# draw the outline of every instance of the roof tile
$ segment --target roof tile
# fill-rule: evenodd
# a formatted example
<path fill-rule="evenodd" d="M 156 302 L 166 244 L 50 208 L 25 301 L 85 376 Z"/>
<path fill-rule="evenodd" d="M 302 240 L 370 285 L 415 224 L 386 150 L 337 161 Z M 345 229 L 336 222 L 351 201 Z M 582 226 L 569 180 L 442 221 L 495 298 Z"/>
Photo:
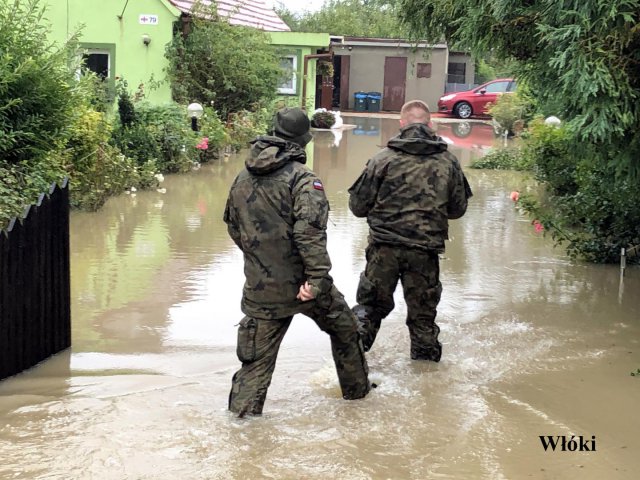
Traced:
<path fill-rule="evenodd" d="M 267 6 L 263 0 L 217 0 L 216 3 L 219 15 L 229 18 L 229 24 L 246 26 L 256 28 L 267 31 L 291 31 L 287 24 L 275 13 L 274 9 Z M 190 13 L 197 1 L 193 0 L 168 0 L 181 11 L 185 13 Z M 211 0 L 202 0 L 203 6 L 211 6 Z"/>

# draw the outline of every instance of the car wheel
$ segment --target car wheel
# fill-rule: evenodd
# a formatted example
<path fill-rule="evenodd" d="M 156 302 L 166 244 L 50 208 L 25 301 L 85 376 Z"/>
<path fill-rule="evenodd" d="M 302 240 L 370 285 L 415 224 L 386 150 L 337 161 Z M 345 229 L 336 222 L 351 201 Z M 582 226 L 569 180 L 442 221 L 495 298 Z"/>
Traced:
<path fill-rule="evenodd" d="M 470 104 L 466 102 L 459 102 L 455 107 L 454 111 L 457 117 L 464 119 L 470 118 L 471 117 L 473 112 Z"/>
<path fill-rule="evenodd" d="M 452 131 L 455 136 L 459 138 L 465 138 L 469 136 L 472 132 L 472 126 L 470 122 L 466 121 L 458 122 L 452 124 Z"/>

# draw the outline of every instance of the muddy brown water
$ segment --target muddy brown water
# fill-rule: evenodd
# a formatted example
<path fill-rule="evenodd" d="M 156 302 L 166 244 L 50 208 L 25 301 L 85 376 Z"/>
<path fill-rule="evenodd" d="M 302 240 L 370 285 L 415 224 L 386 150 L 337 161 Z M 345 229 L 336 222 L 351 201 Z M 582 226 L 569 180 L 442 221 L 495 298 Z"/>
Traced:
<path fill-rule="evenodd" d="M 514 208 L 508 192 L 527 183 L 518 173 L 466 170 L 475 193 L 465 218 L 452 222 L 451 239 L 441 263 L 444 291 L 439 313 L 444 353 L 441 364 L 413 362 L 408 357 L 408 336 L 404 321 L 406 309 L 398 288 L 396 309 L 384 323 L 376 344 L 368 356 L 372 378 L 381 385 L 367 399 L 351 402 L 341 401 L 327 338 L 308 318 L 297 316 L 284 341 L 262 418 L 237 420 L 225 411 L 231 374 L 239 367 L 235 353 L 235 326 L 241 317 L 239 306 L 243 277 L 241 255 L 228 237 L 221 218 L 228 186 L 242 165 L 242 158 L 232 157 L 184 175 L 166 176 L 166 193 L 151 191 L 113 198 L 99 213 L 72 213 L 73 348 L 20 375 L 0 383 L 0 479 L 14 479 L 632 479 L 640 476 L 640 377 L 630 375 L 640 367 L 640 270 L 629 267 L 621 284 L 618 267 L 573 263 Z M 397 120 L 349 118 L 358 128 L 338 134 L 317 132 L 310 163 L 321 176 L 332 205 L 329 243 L 334 279 L 350 303 L 354 303 L 358 273 L 363 269 L 367 224 L 349 214 L 346 190 L 368 159 L 397 129 Z M 439 125 L 439 131 L 465 166 L 495 142 L 490 126 L 468 123 Z M 565 450 L 545 451 L 539 436 L 566 436 Z M 571 436 L 595 442 L 596 452 L 569 451 Z"/>

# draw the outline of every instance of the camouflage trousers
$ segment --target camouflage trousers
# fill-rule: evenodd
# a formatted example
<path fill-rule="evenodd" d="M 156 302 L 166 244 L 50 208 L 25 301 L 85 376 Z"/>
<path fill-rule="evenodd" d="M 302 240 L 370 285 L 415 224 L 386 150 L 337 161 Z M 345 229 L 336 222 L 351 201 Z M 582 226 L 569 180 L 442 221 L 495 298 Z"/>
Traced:
<path fill-rule="evenodd" d="M 352 309 L 358 318 L 360 332 L 365 350 L 369 350 L 374 342 L 382 321 L 395 307 L 393 295 L 399 279 L 402 283 L 404 298 L 407 305 L 407 316 L 406 323 L 409 330 L 411 347 L 410 352 L 412 359 L 439 361 L 442 349 L 438 337 L 440 330 L 435 322 L 437 307 L 441 297 L 442 286 L 439 280 L 439 260 L 437 252 L 430 252 L 396 246 L 370 244 L 366 249 L 367 268 L 361 275 L 357 293 L 357 305 Z"/>
<path fill-rule="evenodd" d="M 234 374 L 229 399 L 229 409 L 241 417 L 247 414 L 261 414 L 273 373 L 280 345 L 293 317 L 291 316 L 280 319 L 261 319 L 244 317 L 239 325 L 238 332 L 237 355 L 242 364 L 241 369 Z M 341 293 L 333 286 L 332 290 L 321 298 L 300 304 L 300 312 L 314 320 L 321 330 L 329 334 L 331 340 L 332 352 L 342 393 L 344 399 L 358 399 L 363 397 L 369 392 L 368 369 L 361 340 L 358 334 L 357 321 Z"/>

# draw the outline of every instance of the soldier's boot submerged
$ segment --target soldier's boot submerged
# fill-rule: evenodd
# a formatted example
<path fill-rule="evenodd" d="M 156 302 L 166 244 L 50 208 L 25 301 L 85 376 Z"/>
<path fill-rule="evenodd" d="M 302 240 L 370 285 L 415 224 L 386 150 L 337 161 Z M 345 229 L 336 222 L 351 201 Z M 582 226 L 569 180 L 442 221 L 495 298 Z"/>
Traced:
<path fill-rule="evenodd" d="M 438 336 L 440 331 L 439 327 L 434 322 L 433 324 L 419 327 L 415 325 L 409 325 L 410 337 L 410 351 L 411 359 L 416 360 L 423 360 L 439 362 L 442 354 L 442 345 L 438 340 Z"/>
<path fill-rule="evenodd" d="M 372 387 L 368 379 L 368 367 L 362 342 L 356 327 L 356 320 L 345 302 L 340 312 L 331 323 L 330 332 L 333 356 L 342 393 L 344 399 L 353 400 L 365 397 Z"/>
<path fill-rule="evenodd" d="M 363 347 L 365 352 L 368 352 L 372 346 L 375 340 L 381 325 L 381 316 L 375 312 L 373 308 L 361 305 L 357 305 L 352 308 L 352 311 L 356 317 L 358 326 L 358 333 L 362 341 Z"/>
<path fill-rule="evenodd" d="M 267 387 L 260 389 L 262 391 L 257 391 L 251 386 L 245 385 L 245 376 L 241 370 L 234 374 L 232 381 L 232 387 L 229 396 L 228 410 L 236 414 L 241 418 L 247 415 L 261 415 L 266 398 L 267 391 Z"/>

